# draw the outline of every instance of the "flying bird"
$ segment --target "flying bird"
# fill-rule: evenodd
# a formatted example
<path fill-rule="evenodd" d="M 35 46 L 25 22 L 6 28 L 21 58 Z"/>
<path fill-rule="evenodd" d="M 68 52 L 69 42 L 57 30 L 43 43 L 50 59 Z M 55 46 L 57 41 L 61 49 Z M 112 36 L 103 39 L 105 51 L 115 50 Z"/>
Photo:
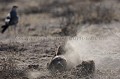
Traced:
<path fill-rule="evenodd" d="M 13 6 L 10 12 L 5 19 L 5 24 L 1 27 L 2 29 L 1 33 L 3 33 L 7 30 L 9 26 L 14 26 L 14 30 L 15 29 L 18 23 L 18 19 L 19 19 L 17 15 L 17 10 L 18 6 Z"/>

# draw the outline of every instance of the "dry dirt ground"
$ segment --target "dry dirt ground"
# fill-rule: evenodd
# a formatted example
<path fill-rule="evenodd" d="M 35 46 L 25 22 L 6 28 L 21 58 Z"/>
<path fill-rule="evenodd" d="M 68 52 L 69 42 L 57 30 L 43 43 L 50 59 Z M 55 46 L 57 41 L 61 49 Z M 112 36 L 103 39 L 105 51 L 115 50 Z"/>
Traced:
<path fill-rule="evenodd" d="M 47 63 L 49 63 L 52 58 L 57 50 L 57 47 L 60 45 L 64 44 L 64 41 L 66 40 L 62 39 L 60 40 L 51 38 L 43 37 L 29 37 L 29 39 L 25 37 L 24 38 L 23 36 L 21 41 L 20 38 L 16 38 L 12 38 L 10 42 L 10 40 L 5 41 L 3 40 L 0 44 L 0 59 L 1 63 L 0 61 L 1 66 L 1 68 L 4 63 L 10 64 L 11 65 L 7 65 L 11 67 L 9 68 L 14 70 L 15 68 L 19 70 L 23 70 L 22 71 L 27 68 L 28 68 L 28 65 L 34 65 L 32 64 L 39 65 L 38 71 L 34 71 L 30 73 L 28 70 L 28 74 L 29 75 L 26 75 L 28 78 L 31 77 L 30 79 L 31 79 L 38 77 L 41 79 L 46 79 L 46 78 L 50 79 L 52 77 L 47 77 L 49 76 L 47 68 Z M 23 79 L 25 78 L 22 78 L 22 75 L 20 78 L 16 78 L 15 76 L 15 78 L 13 77 L 12 79 L 21 79 L 21 78 Z M 2 78 L 2 74 L 0 79 L 5 79 L 3 78 L 5 77 Z M 6 79 L 10 79 L 12 78 L 5 78 Z M 24 74 L 27 73 L 27 72 L 24 72 Z M 15 41 L 14 39 L 15 39 L 17 40 Z M 13 61 L 8 61 L 11 60 Z M 5 72 L 8 73 L 10 72 Z M 4 73 L 3 76 L 5 75 Z M 33 74 L 33 78 L 32 76 Z"/>
<path fill-rule="evenodd" d="M 0 39 L 0 63 L 1 69 L 0 73 L 1 73 L 0 79 L 77 79 L 75 75 L 72 73 L 74 73 L 74 69 L 72 69 L 64 73 L 60 74 L 58 74 L 55 76 L 54 76 L 48 72 L 50 71 L 47 69 L 47 65 L 55 54 L 59 45 L 64 45 L 66 42 L 66 44 L 68 48 L 65 57 L 74 64 L 76 65 L 77 61 L 80 60 L 94 60 L 96 65 L 96 69 L 94 78 L 89 78 L 92 79 L 119 79 L 120 66 L 119 62 L 120 62 L 119 56 L 120 56 L 119 52 L 120 52 L 119 48 L 120 46 L 119 41 L 120 37 L 119 33 L 120 33 L 119 27 L 120 23 L 115 23 L 106 25 L 105 24 L 99 25 L 84 25 L 81 29 L 77 36 L 72 39 L 69 39 L 69 40 L 65 37 L 55 37 L 51 36 L 47 37 L 31 36 L 21 36 L 13 37 L 15 36 L 5 37 L 5 35 L 0 35 L 4 37 Z M 30 69 L 29 70 L 28 65 L 32 65 L 30 64 L 38 65 L 40 66 L 36 69 Z"/>

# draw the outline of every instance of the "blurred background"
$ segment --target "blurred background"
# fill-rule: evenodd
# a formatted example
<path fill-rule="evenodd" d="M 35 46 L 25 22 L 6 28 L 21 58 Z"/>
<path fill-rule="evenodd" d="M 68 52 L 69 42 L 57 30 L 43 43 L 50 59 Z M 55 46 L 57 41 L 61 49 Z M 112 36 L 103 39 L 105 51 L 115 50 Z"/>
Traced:
<path fill-rule="evenodd" d="M 10 10 L 13 5 L 15 5 L 19 6 L 18 10 L 18 14 L 20 18 L 19 24 L 18 25 L 18 29 L 17 29 L 19 34 L 37 36 L 59 36 L 75 36 L 78 28 L 82 27 L 82 25 L 87 24 L 108 24 L 114 22 L 119 22 L 120 18 L 120 0 L 98 0 L 0 0 L 0 25 L 4 24 L 4 19 Z"/>

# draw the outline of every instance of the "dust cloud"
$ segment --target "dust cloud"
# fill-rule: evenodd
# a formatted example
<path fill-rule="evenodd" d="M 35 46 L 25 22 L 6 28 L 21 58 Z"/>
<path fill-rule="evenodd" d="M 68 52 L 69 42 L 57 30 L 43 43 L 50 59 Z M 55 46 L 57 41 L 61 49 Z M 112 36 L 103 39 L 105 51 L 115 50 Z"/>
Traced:
<path fill-rule="evenodd" d="M 93 60 L 95 61 L 96 69 L 103 70 L 108 70 L 106 69 L 114 70 L 112 69 L 116 70 L 120 69 L 120 43 L 119 41 L 120 39 L 118 35 L 115 35 L 119 33 L 119 31 L 115 29 L 118 29 L 119 23 L 118 25 L 116 24 L 111 24 L 107 25 L 103 24 L 100 25 L 88 25 L 81 27 L 79 31 L 78 32 L 77 36 L 72 38 L 73 39 L 69 39 L 66 44 L 66 48 L 67 54 L 66 52 L 65 56 L 70 65 L 71 65 L 75 66 L 81 63 L 81 61 Z"/>

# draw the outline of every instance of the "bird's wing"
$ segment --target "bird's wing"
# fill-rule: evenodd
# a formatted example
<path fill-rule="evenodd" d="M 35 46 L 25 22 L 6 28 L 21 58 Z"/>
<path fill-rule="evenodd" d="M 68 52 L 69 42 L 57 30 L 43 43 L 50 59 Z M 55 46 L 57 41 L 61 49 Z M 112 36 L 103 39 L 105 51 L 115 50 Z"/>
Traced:
<path fill-rule="evenodd" d="M 5 23 L 9 23 L 10 21 L 10 17 L 11 19 L 10 14 L 10 12 L 5 19 Z"/>

